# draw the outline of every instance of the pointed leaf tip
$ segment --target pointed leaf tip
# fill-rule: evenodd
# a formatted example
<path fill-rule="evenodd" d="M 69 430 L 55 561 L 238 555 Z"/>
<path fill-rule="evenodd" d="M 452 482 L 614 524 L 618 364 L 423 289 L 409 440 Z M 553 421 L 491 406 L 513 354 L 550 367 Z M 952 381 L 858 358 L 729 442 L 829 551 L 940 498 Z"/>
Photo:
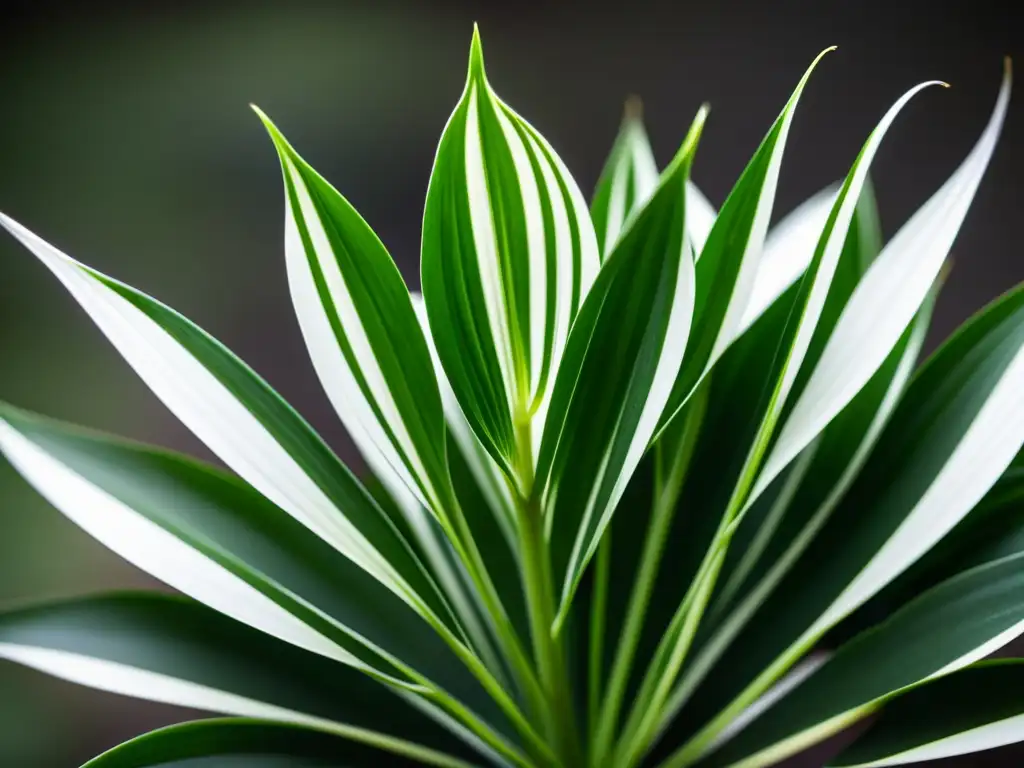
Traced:
<path fill-rule="evenodd" d="M 486 82 L 486 76 L 482 48 L 482 42 L 478 24 L 474 23 L 470 50 L 468 74 L 467 79 L 470 80 L 477 79 L 482 82 Z"/>
<path fill-rule="evenodd" d="M 259 118 L 279 153 L 292 149 L 290 145 L 275 124 L 261 108 L 254 104 L 250 103 L 250 107 Z"/>
<path fill-rule="evenodd" d="M 640 122 L 643 118 L 643 103 L 639 96 L 632 94 L 627 97 L 624 104 L 624 113 L 623 118 L 624 122 Z"/>
<path fill-rule="evenodd" d="M 684 139 L 664 175 L 664 179 L 672 178 L 676 174 L 685 166 L 692 162 L 693 155 L 699 142 L 710 108 L 705 102 L 699 109 Z"/>

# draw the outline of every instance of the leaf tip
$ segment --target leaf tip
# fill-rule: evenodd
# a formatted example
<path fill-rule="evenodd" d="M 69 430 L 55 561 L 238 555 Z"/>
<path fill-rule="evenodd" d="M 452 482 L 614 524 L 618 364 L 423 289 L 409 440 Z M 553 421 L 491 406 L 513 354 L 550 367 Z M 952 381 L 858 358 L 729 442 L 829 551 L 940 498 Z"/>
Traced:
<path fill-rule="evenodd" d="M 486 81 L 481 37 L 478 23 L 474 22 L 470 50 L 468 76 L 469 80 L 479 80 L 481 83 Z"/>
<path fill-rule="evenodd" d="M 283 135 L 266 113 L 254 103 L 250 103 L 250 107 L 259 118 L 270 137 L 275 147 L 282 156 L 292 152 L 291 147 Z"/>
<path fill-rule="evenodd" d="M 643 118 L 643 104 L 641 99 L 638 95 L 632 94 L 626 98 L 624 105 L 623 116 L 624 122 L 640 122 Z"/>
<path fill-rule="evenodd" d="M 1004 78 L 1011 81 L 1013 72 L 1012 57 L 1007 54 L 1004 58 Z"/>

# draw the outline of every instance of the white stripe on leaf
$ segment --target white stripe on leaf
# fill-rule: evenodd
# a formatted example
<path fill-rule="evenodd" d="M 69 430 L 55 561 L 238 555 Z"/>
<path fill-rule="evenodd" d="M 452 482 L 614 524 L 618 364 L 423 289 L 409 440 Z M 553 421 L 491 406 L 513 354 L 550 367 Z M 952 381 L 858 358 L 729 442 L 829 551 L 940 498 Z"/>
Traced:
<path fill-rule="evenodd" d="M 180 421 L 205 443 L 225 464 L 266 497 L 408 602 L 412 600 L 407 587 L 387 562 L 255 416 L 206 367 L 148 315 L 100 280 L 99 274 L 78 263 L 1 213 L 0 223 L 41 260 L 62 283 L 139 376 Z"/>
<path fill-rule="evenodd" d="M 365 457 L 373 450 L 378 465 L 382 460 L 408 491 L 425 507 L 436 510 L 441 508 L 440 499 L 410 437 L 373 350 L 308 189 L 293 161 L 283 156 L 282 161 L 300 207 L 299 214 L 313 246 L 313 254 L 328 289 L 331 304 L 330 311 L 336 315 L 355 359 L 355 363 L 381 413 L 384 424 L 377 417 L 341 348 L 317 287 L 290 198 L 286 200 L 285 243 L 286 266 L 293 306 L 314 367 L 328 398 Z M 406 458 L 399 454 L 384 427 L 386 423 Z"/>
<path fill-rule="evenodd" d="M 0 657 L 66 681 L 106 692 L 169 705 L 201 710 L 207 712 L 293 724 L 318 729 L 401 753 L 412 750 L 420 755 L 425 753 L 425 748 L 390 735 L 311 715 L 245 696 L 139 667 L 73 652 L 31 645 L 0 643 Z M 412 693 L 396 689 L 398 695 L 485 754 L 494 756 L 493 751 L 444 712 Z M 465 765 L 462 761 L 451 758 L 450 765 Z"/>
<path fill-rule="evenodd" d="M 1020 347 L 943 467 L 897 529 L 816 623 L 815 628 L 831 626 L 866 601 L 926 552 L 950 530 L 974 507 L 1010 464 L 1024 443 L 1024 408 L 1020 408 L 1024 382 L 1024 347 Z"/>
<path fill-rule="evenodd" d="M 737 337 L 750 327 L 777 298 L 802 275 L 812 261 L 816 247 L 838 194 L 838 185 L 833 185 L 819 192 L 797 207 L 770 230 L 766 238 L 761 260 L 748 303 L 736 333 Z"/>
<path fill-rule="evenodd" d="M 818 243 L 813 274 L 806 278 L 812 281 L 799 317 L 795 335 L 790 345 L 784 365 L 758 435 L 758 442 L 773 431 L 814 337 L 846 240 L 873 159 L 884 136 L 903 107 L 920 91 L 932 85 L 945 85 L 938 81 L 930 81 L 918 85 L 908 91 L 890 107 L 866 141 L 850 171 L 830 214 L 829 222 Z M 765 463 L 744 502 L 743 510 L 748 509 L 789 462 L 779 465 L 777 458 L 781 436 Z M 815 432 L 800 446 L 801 451 L 819 432 Z M 881 363 L 898 340 L 898 336 L 882 358 Z M 900 336 L 907 326 L 912 318 L 901 328 Z"/>
<path fill-rule="evenodd" d="M 98 541 L 132 564 L 170 586 L 215 610 L 275 637 L 315 653 L 364 669 L 366 665 L 349 652 L 306 624 L 236 575 L 59 462 L 5 421 L 0 418 L 0 450 L 24 478 L 53 506 Z"/>
<path fill-rule="evenodd" d="M 888 757 L 868 762 L 855 764 L 844 764 L 843 768 L 877 768 L 936 760 L 988 750 L 1024 741 L 1024 713 L 1009 717 L 921 745 Z"/>
<path fill-rule="evenodd" d="M 785 424 L 759 478 L 755 495 L 761 491 L 817 433 L 834 418 L 865 384 L 882 363 L 912 320 L 938 276 L 990 159 L 1006 113 L 1010 90 L 1010 77 L 1007 71 L 994 112 L 983 134 L 966 160 L 935 195 L 911 218 L 877 257 L 851 296 L 808 382 Z"/>
<path fill-rule="evenodd" d="M 497 354 L 510 414 L 514 413 L 517 401 L 515 370 L 508 310 L 506 298 L 510 293 L 503 283 L 496 232 L 491 210 L 492 205 L 487 186 L 487 179 L 480 127 L 480 87 L 474 83 L 469 85 L 469 92 L 465 123 L 465 146 L 466 190 L 477 263 L 492 341 Z M 486 92 L 484 98 L 490 98 Z"/>
<path fill-rule="evenodd" d="M 743 252 L 731 291 L 729 302 L 719 327 L 712 351 L 705 366 L 705 371 L 709 370 L 735 339 L 751 295 L 758 271 L 771 218 L 782 160 L 796 105 L 813 70 L 824 54 L 834 49 L 830 48 L 818 55 L 804 75 L 782 114 L 777 136 L 771 150 L 764 178 L 761 184 L 749 233 L 743 247 Z"/>

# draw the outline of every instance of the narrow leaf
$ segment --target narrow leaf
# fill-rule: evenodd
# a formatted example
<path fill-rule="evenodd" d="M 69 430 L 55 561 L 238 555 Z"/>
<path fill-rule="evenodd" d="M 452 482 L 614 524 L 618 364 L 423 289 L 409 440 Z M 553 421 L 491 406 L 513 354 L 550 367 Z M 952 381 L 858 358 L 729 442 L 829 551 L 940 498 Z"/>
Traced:
<path fill-rule="evenodd" d="M 583 571 L 592 556 L 616 506 L 651 439 L 687 347 L 695 288 L 691 245 L 685 237 L 686 180 L 707 112 L 703 108 L 649 203 L 641 210 L 606 261 L 573 327 L 552 400 L 551 415 L 543 436 L 535 493 L 541 494 L 552 551 L 555 579 L 561 590 L 558 623 L 562 622 Z"/>
<path fill-rule="evenodd" d="M 18 469 L 53 505 L 101 542 L 138 567 L 214 609 L 290 643 L 412 688 L 412 669 L 475 706 L 496 722 L 493 704 L 430 625 L 394 593 L 246 485 L 221 472 L 176 455 L 112 440 L 3 406 L 0 410 L 0 447 Z"/>
<path fill-rule="evenodd" d="M 1024 659 L 1007 659 L 978 664 L 914 688 L 886 703 L 881 714 L 865 734 L 830 762 L 831 768 L 872 768 L 943 759 L 1024 741 Z"/>
<path fill-rule="evenodd" d="M 953 578 L 918 598 L 877 628 L 868 631 L 841 648 L 818 671 L 758 718 L 743 732 L 699 764 L 708 766 L 761 765 L 769 753 L 773 762 L 809 745 L 805 734 L 812 733 L 817 739 L 828 735 L 825 723 L 846 724 L 851 716 L 866 714 L 893 694 L 927 680 L 966 667 L 1024 632 L 1024 553 L 979 567 Z"/>
<path fill-rule="evenodd" d="M 148 733 L 117 746 L 85 764 L 83 768 L 191 768 L 198 765 L 216 765 L 222 768 L 325 768 L 342 765 L 354 768 L 387 765 L 412 767 L 419 765 L 441 766 L 447 768 L 470 768 L 471 764 L 442 753 L 386 738 L 369 743 L 344 740 L 334 734 L 303 726 L 289 725 L 253 719 L 213 719 L 174 725 Z"/>
<path fill-rule="evenodd" d="M 696 276 L 697 291 L 695 299 L 692 339 L 686 362 L 677 376 L 667 407 L 659 425 L 659 432 L 680 409 L 701 379 L 734 339 L 750 298 L 757 273 L 771 216 L 782 158 L 796 106 L 814 68 L 830 48 L 820 54 L 812 63 L 720 210 L 697 261 Z"/>
<path fill-rule="evenodd" d="M 997 103 L 989 123 L 971 154 L 943 186 L 903 227 L 878 257 L 850 299 L 799 399 L 794 406 L 760 475 L 753 496 L 757 495 L 778 473 L 849 401 L 879 367 L 910 323 L 939 274 L 991 156 L 1005 116 L 1010 93 L 1011 76 L 1008 64 Z"/>
<path fill-rule="evenodd" d="M 928 551 L 978 503 L 1024 445 L 1024 416 L 1019 407 L 1019 394 L 1024 386 L 1024 288 L 1019 287 L 978 314 L 945 344 L 914 377 L 862 469 L 815 538 L 814 547 L 805 552 L 758 609 L 744 635 L 721 658 L 686 717 L 690 728 L 703 726 L 686 751 L 691 755 L 792 665 L 834 625 L 866 601 Z"/>
<path fill-rule="evenodd" d="M 599 256 L 594 232 L 581 192 L 549 144 L 494 94 L 485 76 L 479 35 L 474 31 L 466 88 L 442 136 L 429 186 L 424 217 L 421 276 L 431 332 L 448 379 L 467 420 L 482 444 L 507 474 L 525 483 L 530 475 L 556 371 L 566 343 L 569 327 L 598 270 Z M 529 441 L 516 432 L 531 423 L 537 437 Z"/>
<path fill-rule="evenodd" d="M 441 597 L 398 530 L 311 427 L 257 375 L 215 339 L 165 305 L 66 256 L 11 219 L 0 215 L 1 223 L 51 270 L 158 398 L 230 468 L 274 503 L 422 612 L 448 616 Z"/>
<path fill-rule="evenodd" d="M 314 727 L 369 743 L 382 740 L 421 746 L 471 760 L 475 755 L 466 742 L 479 749 L 479 743 L 432 706 L 414 696 L 376 682 L 355 669 L 309 653 L 243 625 L 197 603 L 182 598 L 142 593 L 89 597 L 0 614 L 0 657 L 66 680 L 118 694 L 207 711 Z"/>
<path fill-rule="evenodd" d="M 300 158 L 269 119 L 257 110 L 277 149 L 284 174 L 286 206 L 285 227 L 286 264 L 293 304 L 314 366 L 328 396 L 370 467 L 392 487 L 398 483 L 447 525 L 446 512 L 450 495 L 444 447 L 444 418 L 429 353 L 411 303 L 407 287 L 385 247 L 347 200 Z"/>

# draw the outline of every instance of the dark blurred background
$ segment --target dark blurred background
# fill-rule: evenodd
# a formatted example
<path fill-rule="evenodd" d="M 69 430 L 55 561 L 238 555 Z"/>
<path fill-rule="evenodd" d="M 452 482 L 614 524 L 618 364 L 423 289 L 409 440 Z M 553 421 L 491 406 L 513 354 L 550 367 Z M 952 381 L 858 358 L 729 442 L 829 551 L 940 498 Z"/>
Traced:
<path fill-rule="evenodd" d="M 591 4 L 472 3 L 58 3 L 38 1 L 5 6 L 0 28 L 0 208 L 84 261 L 172 304 L 228 344 L 297 406 L 347 459 L 358 462 L 312 373 L 289 304 L 282 257 L 282 194 L 277 159 L 248 102 L 264 107 L 304 156 L 350 198 L 387 244 L 412 286 L 416 286 L 421 208 L 437 139 L 460 93 L 472 21 L 481 23 L 489 74 L 498 92 L 547 136 L 589 192 L 616 133 L 624 97 L 640 95 L 658 159 L 667 162 L 701 101 L 713 106 L 693 175 L 714 203 L 720 204 L 811 58 L 827 44 L 840 46 L 816 72 L 797 114 L 781 177 L 776 216 L 844 174 L 877 118 L 906 88 L 924 79 L 946 79 L 953 89 L 927 91 L 906 110 L 880 151 L 874 173 L 885 231 L 890 235 L 961 161 L 981 131 L 996 98 L 1003 54 L 1014 54 L 1024 70 L 1024 17 L 1019 2 L 731 2 L 619 3 L 604 11 Z M 0 239 L 0 397 L 21 406 L 206 456 L 205 452 L 142 386 L 48 273 L 8 237 Z M 144 729 L 182 718 L 190 713 L 91 692 L 0 662 L 0 767 L 66 768 Z M 151 582 L 79 532 L 0 463 L 0 606 Z M 931 346 L 984 303 L 1024 278 L 1020 230 L 1024 167 L 1024 91 L 1019 84 L 999 147 L 954 250 L 957 264 L 938 306 Z M 946 765 L 1021 765 L 1023 752 L 1006 749 Z M 821 753 L 793 764 L 820 766 Z"/>

